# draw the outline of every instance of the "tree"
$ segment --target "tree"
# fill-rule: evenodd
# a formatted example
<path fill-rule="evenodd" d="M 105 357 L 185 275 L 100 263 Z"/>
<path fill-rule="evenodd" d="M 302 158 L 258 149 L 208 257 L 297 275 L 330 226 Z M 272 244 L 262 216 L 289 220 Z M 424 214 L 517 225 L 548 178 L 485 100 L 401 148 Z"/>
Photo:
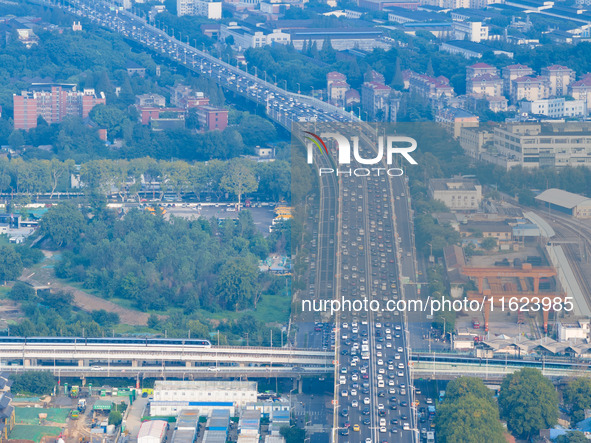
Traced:
<path fill-rule="evenodd" d="M 52 392 L 55 385 L 55 377 L 50 372 L 44 371 L 26 371 L 13 376 L 14 381 L 11 390 L 17 394 L 23 394 L 44 395 L 49 394 Z"/>
<path fill-rule="evenodd" d="M 528 439 L 532 436 L 538 434 L 540 429 L 550 428 L 556 424 L 558 419 L 558 397 L 553 385 L 538 369 L 524 368 L 505 377 L 502 384 L 499 399 L 499 405 L 501 413 L 501 417 L 507 421 L 507 427 L 511 433 L 521 438 Z"/>
<path fill-rule="evenodd" d="M 402 73 L 401 66 L 400 57 L 396 58 L 395 72 L 392 80 L 391 85 L 394 89 L 401 90 L 404 88 L 404 81 Z"/>
<path fill-rule="evenodd" d="M 74 242 L 84 229 L 84 219 L 82 213 L 72 204 L 66 203 L 51 207 L 42 219 L 41 228 L 41 232 L 49 237 L 59 247 L 65 246 Z"/>
<path fill-rule="evenodd" d="M 591 408 L 591 380 L 586 378 L 579 378 L 569 382 L 563 393 L 563 397 L 565 402 L 569 407 L 573 424 L 575 424 L 585 418 L 584 410 Z"/>
<path fill-rule="evenodd" d="M 473 377 L 468 377 L 462 376 L 448 383 L 445 394 L 445 402 L 453 403 L 466 395 L 472 395 L 478 398 L 484 399 L 488 401 L 492 404 L 494 403 L 492 392 L 489 388 L 485 386 L 481 379 Z"/>
<path fill-rule="evenodd" d="M 500 421 L 497 407 L 487 399 L 479 398 L 469 393 L 454 402 L 444 401 L 438 408 L 438 414 L 435 422 L 438 436 L 441 441 L 448 443 L 480 443 L 484 441 L 492 443 L 504 443 L 503 427 Z"/>
<path fill-rule="evenodd" d="M 158 316 L 155 314 L 151 314 L 148 319 L 147 324 L 148 327 L 152 329 L 158 329 L 160 322 Z"/>
<path fill-rule="evenodd" d="M 108 424 L 111 425 L 119 426 L 122 422 L 123 417 L 121 412 L 120 412 L 116 410 L 112 410 L 109 415 L 108 420 Z"/>
<path fill-rule="evenodd" d="M 497 239 L 493 237 L 485 237 L 481 242 L 481 247 L 485 249 L 490 251 L 491 250 L 497 246 Z"/>
<path fill-rule="evenodd" d="M 284 437 L 287 443 L 300 443 L 305 441 L 306 434 L 304 429 L 297 427 L 282 426 L 280 430 L 280 434 Z"/>
<path fill-rule="evenodd" d="M 51 179 L 51 192 L 50 199 L 52 198 L 60 182 L 60 179 L 72 169 L 74 165 L 74 161 L 70 159 L 65 162 L 62 162 L 57 159 L 52 159 L 51 161 L 47 161 L 47 168 L 49 172 Z"/>
<path fill-rule="evenodd" d="M 241 257 L 236 257 L 229 260 L 224 264 L 220 270 L 216 286 L 216 292 L 219 304 L 226 309 L 238 311 L 247 307 L 254 299 L 257 288 L 257 283 L 258 269 L 253 259 Z"/>
<path fill-rule="evenodd" d="M 35 297 L 35 291 L 33 287 L 23 282 L 17 281 L 13 286 L 8 296 L 13 300 L 18 301 L 32 301 Z"/>
<path fill-rule="evenodd" d="M 25 139 L 21 130 L 14 130 L 10 135 L 8 139 L 8 142 L 11 148 L 16 149 L 20 148 L 21 147 L 25 144 Z"/>
<path fill-rule="evenodd" d="M 251 192 L 255 192 L 258 188 L 258 183 L 249 165 L 244 160 L 233 160 L 230 163 L 226 172 L 223 176 L 220 183 L 220 188 L 237 196 L 238 200 L 238 210 L 241 206 L 241 199 L 243 194 Z"/>
<path fill-rule="evenodd" d="M 558 436 L 555 440 L 555 443 L 588 443 L 589 441 L 583 432 L 579 431 L 570 431 L 563 435 Z"/>
<path fill-rule="evenodd" d="M 0 281 L 5 283 L 8 281 L 17 279 L 21 274 L 23 270 L 23 266 L 20 255 L 15 250 L 12 246 L 0 246 Z"/>

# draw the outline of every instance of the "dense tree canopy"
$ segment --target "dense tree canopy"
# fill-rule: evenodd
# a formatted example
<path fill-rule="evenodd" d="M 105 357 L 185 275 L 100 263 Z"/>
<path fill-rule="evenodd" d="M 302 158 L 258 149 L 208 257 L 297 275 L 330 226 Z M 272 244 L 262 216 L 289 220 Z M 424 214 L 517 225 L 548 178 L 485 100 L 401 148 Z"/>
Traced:
<path fill-rule="evenodd" d="M 569 382 L 563 392 L 564 403 L 570 408 L 573 425 L 585 418 L 584 410 L 591 408 L 591 381 L 587 378 L 578 378 Z"/>
<path fill-rule="evenodd" d="M 448 384 L 444 401 L 438 407 L 438 414 L 436 420 L 437 436 L 443 443 L 477 443 L 482 442 L 501 443 L 505 442 L 503 427 L 499 420 L 499 411 L 491 392 L 480 379 L 469 377 L 459 377 Z"/>
<path fill-rule="evenodd" d="M 3 284 L 7 281 L 14 280 L 21 275 L 23 268 L 21 257 L 15 249 L 11 246 L 0 246 L 0 284 Z"/>
<path fill-rule="evenodd" d="M 259 274 L 256 260 L 265 256 L 268 251 L 266 241 L 255 227 L 247 211 L 240 212 L 237 224 L 231 220 L 221 221 L 200 219 L 195 221 L 173 218 L 170 222 L 159 216 L 131 209 L 123 219 L 115 218 L 111 211 L 84 221 L 79 225 L 80 235 L 71 236 L 66 234 L 57 237 L 56 243 L 71 246 L 72 251 L 66 251 L 56 270 L 58 276 L 82 282 L 86 287 L 96 289 L 107 297 L 116 297 L 132 301 L 140 309 L 165 309 L 171 306 L 182 306 L 192 311 L 201 306 L 207 309 L 225 308 L 233 310 L 244 309 L 252 299 L 258 287 Z M 78 225 L 82 216 L 80 210 L 64 205 L 59 205 L 52 209 L 52 216 L 44 220 L 43 229 L 59 235 L 71 217 Z"/>
<path fill-rule="evenodd" d="M 539 370 L 531 368 L 524 368 L 505 377 L 502 384 L 499 399 L 499 405 L 501 413 L 501 417 L 507 421 L 507 427 L 511 433 L 521 438 L 527 438 L 538 434 L 539 430 L 549 428 L 556 424 L 558 417 L 558 397 L 553 385 Z"/>
<path fill-rule="evenodd" d="M 50 372 L 44 371 L 25 371 L 10 377 L 13 379 L 13 384 L 10 389 L 17 394 L 23 394 L 44 395 L 52 393 L 54 387 L 56 383 L 55 377 Z"/>

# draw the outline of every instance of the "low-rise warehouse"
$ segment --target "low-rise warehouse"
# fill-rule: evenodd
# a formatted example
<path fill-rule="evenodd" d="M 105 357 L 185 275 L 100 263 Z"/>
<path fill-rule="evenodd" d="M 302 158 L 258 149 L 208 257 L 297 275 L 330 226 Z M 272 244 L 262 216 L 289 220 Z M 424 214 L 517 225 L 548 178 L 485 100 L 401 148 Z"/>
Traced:
<path fill-rule="evenodd" d="M 578 194 L 571 193 L 557 188 L 551 188 L 537 195 L 535 199 L 551 209 L 571 215 L 576 218 L 591 218 L 591 199 Z"/>

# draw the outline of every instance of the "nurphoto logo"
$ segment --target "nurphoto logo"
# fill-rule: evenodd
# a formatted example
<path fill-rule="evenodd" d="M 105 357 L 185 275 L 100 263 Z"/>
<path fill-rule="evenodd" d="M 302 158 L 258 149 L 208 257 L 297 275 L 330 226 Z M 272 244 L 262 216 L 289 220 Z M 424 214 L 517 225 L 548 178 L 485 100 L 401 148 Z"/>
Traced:
<path fill-rule="evenodd" d="M 336 160 L 339 165 L 351 165 L 352 159 L 359 164 L 368 166 L 381 164 L 385 167 L 366 167 L 342 169 L 329 167 L 319 167 L 319 175 L 328 174 L 362 176 L 378 175 L 386 174 L 390 176 L 400 176 L 404 174 L 403 168 L 391 167 L 395 155 L 400 155 L 413 166 L 419 163 L 409 154 L 417 149 L 417 141 L 410 137 L 391 135 L 378 137 L 377 150 L 370 150 L 366 149 L 363 156 L 360 149 L 358 136 L 353 136 L 349 138 L 338 132 L 324 132 L 319 135 L 308 131 L 303 131 L 306 135 L 307 163 L 313 165 L 315 146 L 321 154 L 331 156 L 325 140 L 332 139 L 336 142 Z"/>

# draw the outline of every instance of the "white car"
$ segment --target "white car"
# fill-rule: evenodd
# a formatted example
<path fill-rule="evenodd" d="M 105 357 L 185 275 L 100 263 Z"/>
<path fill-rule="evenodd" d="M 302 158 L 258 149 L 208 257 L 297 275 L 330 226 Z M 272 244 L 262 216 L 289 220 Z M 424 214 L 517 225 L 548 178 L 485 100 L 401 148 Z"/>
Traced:
<path fill-rule="evenodd" d="M 344 397 L 348 397 L 348 391 L 346 390 L 342 390 L 341 392 L 341 396 Z"/>
<path fill-rule="evenodd" d="M 369 405 L 370 404 L 370 400 L 369 397 L 365 397 L 363 401 L 365 405 Z"/>
<path fill-rule="evenodd" d="M 351 396 L 357 396 L 358 393 L 356 389 L 352 389 L 350 393 Z"/>
<path fill-rule="evenodd" d="M 379 374 L 383 374 L 385 373 L 385 369 L 383 368 L 379 368 L 378 372 Z"/>
<path fill-rule="evenodd" d="M 352 381 L 358 381 L 359 378 L 357 374 L 353 374 L 352 377 Z"/>
<path fill-rule="evenodd" d="M 404 372 L 402 371 L 398 371 L 397 374 L 397 376 L 402 377 L 404 376 Z"/>
<path fill-rule="evenodd" d="M 394 357 L 397 361 L 398 360 L 401 358 L 400 354 L 396 353 Z"/>
<path fill-rule="evenodd" d="M 378 410 L 382 410 L 384 409 L 384 405 L 380 403 L 379 405 L 378 403 Z"/>
<path fill-rule="evenodd" d="M 377 365 L 383 365 L 384 363 L 382 359 L 378 359 L 380 360 L 377 360 Z"/>
<path fill-rule="evenodd" d="M 392 348 L 392 344 L 391 342 L 387 342 L 386 344 L 386 348 Z"/>
<path fill-rule="evenodd" d="M 382 433 L 386 433 L 387 431 L 386 427 L 385 426 L 381 426 L 379 430 Z"/>
<path fill-rule="evenodd" d="M 404 351 L 405 350 L 401 347 L 398 347 L 397 350 L 398 353 L 403 353 Z"/>
<path fill-rule="evenodd" d="M 357 400 L 353 400 L 351 404 L 352 407 L 357 408 L 359 405 Z"/>

